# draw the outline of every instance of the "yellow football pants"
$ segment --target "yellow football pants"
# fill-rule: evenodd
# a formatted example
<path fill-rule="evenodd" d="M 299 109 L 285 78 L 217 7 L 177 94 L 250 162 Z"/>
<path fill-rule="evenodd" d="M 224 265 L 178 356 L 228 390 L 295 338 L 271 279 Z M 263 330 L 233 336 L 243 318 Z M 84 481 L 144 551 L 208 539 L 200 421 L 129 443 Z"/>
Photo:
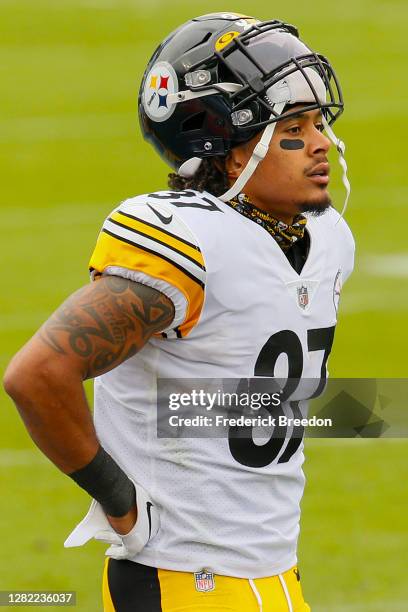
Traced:
<path fill-rule="evenodd" d="M 193 573 L 171 571 L 148 567 L 129 561 L 120 561 L 106 559 L 103 580 L 103 594 L 104 612 L 286 612 L 310 612 L 310 608 L 305 602 L 303 598 L 298 571 L 295 567 L 280 575 L 252 580 L 216 575 L 203 587 Z M 212 590 L 200 591 L 199 588 L 212 588 Z"/>

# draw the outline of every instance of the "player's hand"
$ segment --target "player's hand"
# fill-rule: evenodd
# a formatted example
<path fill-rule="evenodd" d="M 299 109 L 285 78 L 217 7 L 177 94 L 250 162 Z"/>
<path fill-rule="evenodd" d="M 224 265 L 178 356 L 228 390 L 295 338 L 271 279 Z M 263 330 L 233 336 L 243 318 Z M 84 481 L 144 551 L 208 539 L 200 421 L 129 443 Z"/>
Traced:
<path fill-rule="evenodd" d="M 130 532 L 136 523 L 137 519 L 137 506 L 132 507 L 127 514 L 121 517 L 115 517 L 107 515 L 108 520 L 110 524 L 117 533 L 121 535 L 124 535 Z"/>
<path fill-rule="evenodd" d="M 138 485 L 136 489 L 137 519 L 130 531 L 124 535 L 120 535 L 120 543 L 116 541 L 110 541 L 111 545 L 105 554 L 115 559 L 127 559 L 131 558 L 143 549 L 149 540 L 157 533 L 159 526 L 159 516 L 156 507 L 144 489 Z M 131 519 L 127 515 L 127 520 Z M 116 536 L 120 534 L 115 533 Z"/>
<path fill-rule="evenodd" d="M 145 490 L 141 485 L 134 483 L 136 490 L 137 520 L 127 534 L 119 534 L 113 528 L 99 503 L 93 499 L 89 512 L 68 537 L 64 544 L 65 547 L 81 546 L 91 539 L 105 542 L 111 545 L 105 554 L 116 559 L 130 559 L 141 551 L 150 539 L 156 535 L 160 523 L 157 508 Z M 126 515 L 125 520 L 131 518 Z"/>

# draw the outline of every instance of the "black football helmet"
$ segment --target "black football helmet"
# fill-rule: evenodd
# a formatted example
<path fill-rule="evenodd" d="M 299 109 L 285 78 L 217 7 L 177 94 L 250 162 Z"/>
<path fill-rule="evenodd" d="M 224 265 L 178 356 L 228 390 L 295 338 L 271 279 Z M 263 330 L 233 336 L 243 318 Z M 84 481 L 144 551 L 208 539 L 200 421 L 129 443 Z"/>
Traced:
<path fill-rule="evenodd" d="M 290 105 L 275 112 L 280 90 L 295 72 L 312 91 L 305 101 L 304 111 L 320 108 L 328 124 L 332 124 L 344 109 L 340 86 L 332 66 L 324 56 L 314 52 L 299 39 L 296 26 L 275 20 L 261 22 L 252 17 L 229 13 L 213 13 L 190 20 L 168 36 L 155 51 L 144 74 L 139 93 L 139 116 L 143 135 L 176 172 L 186 160 L 215 156 L 225 156 L 232 147 L 249 140 L 269 124 L 291 115 Z M 300 102 L 293 93 L 300 83 L 291 84 L 293 102 Z"/>

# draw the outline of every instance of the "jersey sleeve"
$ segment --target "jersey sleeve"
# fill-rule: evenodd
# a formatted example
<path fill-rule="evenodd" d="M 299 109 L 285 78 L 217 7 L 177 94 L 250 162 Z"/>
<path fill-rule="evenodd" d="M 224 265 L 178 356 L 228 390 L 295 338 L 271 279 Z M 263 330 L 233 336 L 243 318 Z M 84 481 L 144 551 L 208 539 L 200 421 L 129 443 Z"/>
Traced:
<path fill-rule="evenodd" d="M 105 274 L 121 276 L 149 286 L 162 292 L 174 303 L 175 315 L 172 325 L 159 335 L 166 337 L 186 337 L 197 323 L 203 306 L 206 273 L 203 255 L 196 238 L 188 227 L 177 215 L 173 208 L 163 202 L 149 204 L 145 195 L 122 202 L 105 220 L 89 264 L 92 278 Z"/>

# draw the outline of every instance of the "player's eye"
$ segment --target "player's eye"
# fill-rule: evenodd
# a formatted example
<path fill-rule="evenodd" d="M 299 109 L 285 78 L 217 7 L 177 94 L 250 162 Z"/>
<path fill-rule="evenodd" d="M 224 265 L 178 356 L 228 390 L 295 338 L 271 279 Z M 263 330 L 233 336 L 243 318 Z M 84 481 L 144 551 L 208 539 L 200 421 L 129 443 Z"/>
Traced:
<path fill-rule="evenodd" d="M 323 123 L 317 123 L 319 124 L 315 124 L 316 129 L 320 132 L 323 132 L 324 131 L 324 127 Z"/>
<path fill-rule="evenodd" d="M 301 130 L 299 126 L 294 126 L 287 128 L 287 132 L 291 134 L 295 135 L 299 134 Z"/>

